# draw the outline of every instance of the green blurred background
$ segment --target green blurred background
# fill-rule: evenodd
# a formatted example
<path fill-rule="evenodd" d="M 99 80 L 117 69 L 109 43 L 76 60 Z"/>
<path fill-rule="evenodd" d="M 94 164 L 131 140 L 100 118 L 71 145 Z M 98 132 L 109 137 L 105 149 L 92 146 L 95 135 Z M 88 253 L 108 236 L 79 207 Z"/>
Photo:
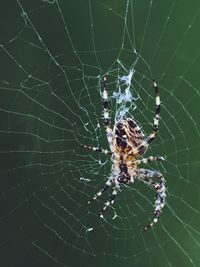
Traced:
<path fill-rule="evenodd" d="M 157 0 L 107 0 L 103 1 L 89 0 L 57 0 L 12 1 L 8 0 L 1 3 L 0 70 L 0 163 L 0 263 L 1 267 L 26 266 L 65 266 L 69 267 L 88 266 L 106 267 L 111 266 L 129 267 L 160 266 L 186 267 L 193 266 L 200 267 L 200 196 L 199 161 L 200 122 L 199 118 L 200 86 L 199 72 L 200 66 L 200 39 L 199 35 L 200 17 L 200 1 L 174 0 L 163 1 Z M 154 110 L 154 98 L 151 79 L 156 79 L 160 89 L 162 105 L 162 118 L 159 135 L 146 155 L 162 155 L 166 157 L 166 162 L 152 164 L 146 168 L 162 171 L 167 181 L 167 202 L 159 223 L 152 229 L 142 234 L 141 230 L 152 216 L 155 193 L 145 185 L 137 182 L 129 188 L 123 188 L 113 206 L 107 212 L 104 220 L 99 219 L 98 212 L 106 199 L 107 194 L 90 206 L 86 205 L 87 201 L 102 185 L 110 173 L 111 163 L 107 157 L 81 150 L 80 143 L 108 148 L 102 123 L 101 82 L 103 75 L 108 74 L 109 93 L 111 97 L 116 88 L 120 76 L 128 75 L 133 65 L 135 73 L 132 83 L 132 93 L 137 98 L 132 105 L 130 112 L 143 128 L 146 133 L 150 133 Z M 110 97 L 110 116 L 113 124 L 116 105 L 114 99 Z"/>

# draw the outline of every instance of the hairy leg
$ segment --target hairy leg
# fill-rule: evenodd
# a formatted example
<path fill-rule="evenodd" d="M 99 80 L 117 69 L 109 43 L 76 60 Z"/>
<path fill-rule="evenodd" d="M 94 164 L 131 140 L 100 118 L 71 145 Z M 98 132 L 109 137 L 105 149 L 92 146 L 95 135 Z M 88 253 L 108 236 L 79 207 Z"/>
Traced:
<path fill-rule="evenodd" d="M 137 172 L 137 179 L 138 179 L 151 187 L 157 191 L 156 196 L 154 212 L 154 217 L 151 223 L 150 223 L 144 227 L 144 231 L 154 226 L 158 221 L 160 217 L 161 212 L 165 205 L 166 193 L 165 179 L 164 178 L 162 174 L 158 172 L 149 170 L 147 169 L 138 169 Z M 159 179 L 159 180 L 155 182 L 154 178 L 155 179 Z"/>
<path fill-rule="evenodd" d="M 111 185 L 111 183 L 112 177 L 109 177 L 109 178 L 105 184 L 103 186 L 100 191 L 98 191 L 89 201 L 88 199 L 88 204 L 92 204 L 90 203 L 95 200 L 100 196 L 102 195 L 102 193 L 106 191 Z"/>
<path fill-rule="evenodd" d="M 155 103 L 156 101 L 155 110 L 155 115 L 153 121 L 153 129 L 151 134 L 144 139 L 144 140 L 137 148 L 134 152 L 134 154 L 138 154 L 139 153 L 141 155 L 146 151 L 150 143 L 155 139 L 159 129 L 160 113 L 160 97 L 158 88 L 157 84 L 153 79 L 153 86 L 155 90 Z"/>
<path fill-rule="evenodd" d="M 108 199 L 105 203 L 104 206 L 100 212 L 100 214 L 99 214 L 101 218 L 103 218 L 103 214 L 107 208 L 108 207 L 114 203 L 114 200 L 118 193 L 120 188 L 120 185 L 118 184 L 116 184 L 114 189 L 112 193 Z"/>
<path fill-rule="evenodd" d="M 113 151 L 113 147 L 112 142 L 113 132 L 110 126 L 109 114 L 108 105 L 108 100 L 107 83 L 107 76 L 104 76 L 103 81 L 103 111 L 104 125 L 106 130 L 106 134 L 109 146 L 111 150 L 112 151 Z"/>
<path fill-rule="evenodd" d="M 82 148 L 90 150 L 103 154 L 108 155 L 112 155 L 112 152 L 111 152 L 107 150 L 102 148 L 96 147 L 85 145 L 81 145 Z"/>
<path fill-rule="evenodd" d="M 145 164 L 151 162 L 157 161 L 161 161 L 165 160 L 165 158 L 161 156 L 149 156 L 151 157 L 140 159 L 141 160 L 136 160 L 135 163 L 138 164 L 144 163 Z"/>

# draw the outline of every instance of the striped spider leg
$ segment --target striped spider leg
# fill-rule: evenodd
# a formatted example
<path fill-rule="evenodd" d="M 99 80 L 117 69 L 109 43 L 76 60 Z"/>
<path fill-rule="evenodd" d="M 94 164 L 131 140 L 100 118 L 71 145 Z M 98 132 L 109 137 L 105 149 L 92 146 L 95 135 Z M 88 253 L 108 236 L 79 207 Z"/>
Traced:
<path fill-rule="evenodd" d="M 147 169 L 143 169 L 141 168 L 142 169 L 137 169 L 137 175 L 136 179 L 137 179 L 144 182 L 146 184 L 156 190 L 156 196 L 154 212 L 154 217 L 151 223 L 150 223 L 144 227 L 143 231 L 145 231 L 154 226 L 158 221 L 163 208 L 164 208 L 165 204 L 166 194 L 165 180 L 162 174 L 156 171 L 152 171 Z M 159 179 L 159 182 L 155 182 L 154 178 L 155 179 Z"/>
<path fill-rule="evenodd" d="M 110 151 L 107 150 L 102 148 L 85 145 L 81 145 L 82 148 L 87 149 L 101 153 L 107 155 L 112 155 L 113 147 L 112 139 L 113 137 L 113 131 L 111 127 L 110 126 L 109 114 L 108 105 L 108 100 L 107 83 L 107 76 L 104 76 L 103 79 L 103 92 L 102 96 L 103 100 L 103 114 L 104 124 L 106 132 L 106 134 L 108 142 L 110 149 Z"/>
<path fill-rule="evenodd" d="M 108 149 L 104 149 L 102 148 L 96 147 L 85 145 L 81 145 L 82 148 L 90 150 L 101 153 L 102 154 L 108 155 L 112 155 L 112 152 L 107 150 Z"/>
<path fill-rule="evenodd" d="M 111 127 L 110 126 L 109 114 L 108 107 L 108 100 L 107 83 L 107 76 L 104 76 L 103 81 L 103 110 L 104 124 L 106 132 L 106 134 L 109 146 L 111 151 L 113 151 L 113 141 L 112 143 L 113 135 L 113 131 Z"/>
<path fill-rule="evenodd" d="M 154 89 L 155 91 L 155 103 L 156 101 L 155 110 L 155 115 L 153 121 L 153 126 L 152 133 L 143 140 L 140 145 L 135 148 L 134 151 L 134 155 L 137 157 L 144 154 L 148 148 L 148 147 L 156 137 L 159 130 L 160 112 L 160 97 L 158 87 L 156 82 L 154 81 L 156 80 L 152 80 Z M 133 152 L 133 151 L 130 151 L 130 153 Z"/>

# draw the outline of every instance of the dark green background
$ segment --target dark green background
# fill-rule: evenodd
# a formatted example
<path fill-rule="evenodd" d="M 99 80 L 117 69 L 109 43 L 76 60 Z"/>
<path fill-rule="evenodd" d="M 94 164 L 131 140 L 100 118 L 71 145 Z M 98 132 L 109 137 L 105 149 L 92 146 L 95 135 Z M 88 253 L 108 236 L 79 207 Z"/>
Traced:
<path fill-rule="evenodd" d="M 118 266 L 122 267 L 147 266 L 200 267 L 200 195 L 199 160 L 200 122 L 199 118 L 200 86 L 199 72 L 200 68 L 200 2 L 183 0 L 171 1 L 121 0 L 90 1 L 86 0 L 68 1 L 10 0 L 1 2 L 0 25 L 1 29 L 0 40 L 0 113 L 0 167 L 0 266 L 46 266 L 50 267 L 57 266 L 75 267 L 80 266 Z M 109 91 L 111 96 L 115 89 L 118 75 L 128 75 L 116 61 L 120 60 L 130 71 L 138 55 L 139 59 L 136 65 L 132 90 L 134 95 L 139 97 L 136 102 L 137 108 L 129 110 L 146 132 L 150 133 L 152 120 L 154 113 L 154 100 L 151 79 L 156 79 L 159 85 L 162 104 L 162 117 L 159 136 L 145 155 L 158 154 L 167 157 L 165 162 L 149 166 L 161 171 L 167 180 L 167 203 L 158 225 L 143 234 L 141 230 L 151 216 L 155 194 L 146 186 L 137 182 L 129 188 L 123 188 L 113 207 L 119 218 L 113 219 L 113 209 L 107 210 L 106 221 L 100 220 L 97 215 L 105 200 L 107 194 L 90 207 L 86 206 L 88 198 L 95 193 L 109 175 L 111 163 L 104 155 L 96 155 L 80 149 L 80 143 L 91 145 L 107 147 L 102 121 L 102 112 L 100 90 L 100 80 L 105 73 L 109 73 Z M 113 123 L 115 107 L 113 99 L 110 108 Z M 79 177 L 90 178 L 91 182 L 83 182 Z M 86 231 L 93 226 L 93 231 Z M 102 126 L 96 129 L 98 123 Z"/>

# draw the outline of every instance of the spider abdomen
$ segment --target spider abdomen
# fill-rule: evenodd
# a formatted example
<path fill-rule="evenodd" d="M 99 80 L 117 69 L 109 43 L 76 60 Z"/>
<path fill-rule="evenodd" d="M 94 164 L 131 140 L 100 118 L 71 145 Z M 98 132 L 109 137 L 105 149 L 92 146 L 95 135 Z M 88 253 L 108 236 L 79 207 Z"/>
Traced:
<path fill-rule="evenodd" d="M 116 123 L 114 131 L 114 137 L 116 145 L 121 150 L 130 150 L 134 148 L 137 148 L 142 142 L 144 138 L 144 135 L 142 131 L 135 121 L 134 120 L 130 118 L 126 118 L 121 120 Z"/>

